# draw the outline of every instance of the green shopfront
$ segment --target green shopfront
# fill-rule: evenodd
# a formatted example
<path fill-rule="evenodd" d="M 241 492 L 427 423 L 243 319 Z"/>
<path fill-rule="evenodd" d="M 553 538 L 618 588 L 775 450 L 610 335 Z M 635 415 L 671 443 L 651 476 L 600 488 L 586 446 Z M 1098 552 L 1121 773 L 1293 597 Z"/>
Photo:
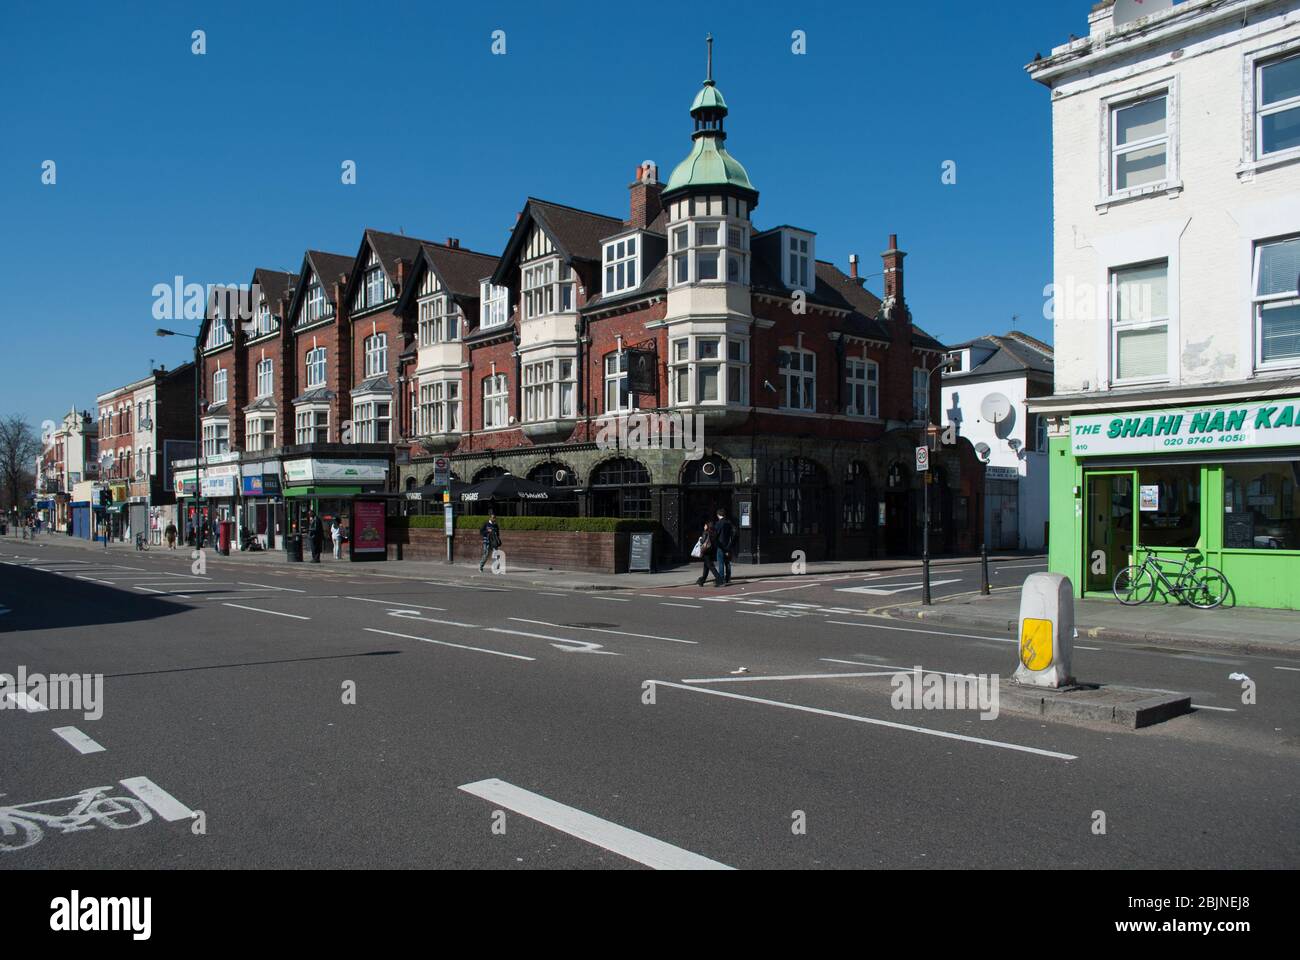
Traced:
<path fill-rule="evenodd" d="M 1224 573 L 1233 588 L 1228 604 L 1300 610 L 1300 396 L 1222 403 L 1214 405 L 1070 415 L 1069 435 L 1051 439 L 1051 519 L 1050 570 L 1070 576 L 1077 596 L 1109 596 L 1116 571 L 1152 553 L 1179 561 L 1190 548 Z"/>

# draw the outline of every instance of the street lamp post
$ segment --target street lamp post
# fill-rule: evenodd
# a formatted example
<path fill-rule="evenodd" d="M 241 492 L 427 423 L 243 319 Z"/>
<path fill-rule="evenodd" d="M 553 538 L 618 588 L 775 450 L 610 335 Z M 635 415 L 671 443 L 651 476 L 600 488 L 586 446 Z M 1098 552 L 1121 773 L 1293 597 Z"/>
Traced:
<path fill-rule="evenodd" d="M 927 469 L 923 476 L 924 508 L 922 564 L 923 570 L 923 590 L 922 603 L 927 606 L 932 604 L 931 587 L 929 541 L 930 515 L 929 491 L 931 470 Z M 930 419 L 928 413 L 932 392 L 932 378 L 935 372 L 949 370 L 952 364 L 951 357 L 945 357 L 941 363 L 930 369 L 927 373 L 926 404 L 927 416 L 922 435 L 922 443 L 930 450 Z"/>
<path fill-rule="evenodd" d="M 200 409 L 200 396 L 203 383 L 201 369 L 201 345 L 199 336 L 158 328 L 155 334 L 160 337 L 177 336 L 187 337 L 195 341 L 194 366 L 194 417 L 195 437 L 194 472 L 195 476 L 194 495 L 194 518 L 192 529 L 194 533 L 196 549 L 200 546 L 201 482 L 200 475 L 200 452 L 202 448 Z"/>

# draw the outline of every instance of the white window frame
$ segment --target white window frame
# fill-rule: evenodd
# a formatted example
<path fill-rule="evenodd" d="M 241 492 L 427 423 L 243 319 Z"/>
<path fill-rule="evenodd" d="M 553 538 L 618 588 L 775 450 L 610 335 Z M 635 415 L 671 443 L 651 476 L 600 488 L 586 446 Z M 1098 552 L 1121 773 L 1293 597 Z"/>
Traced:
<path fill-rule="evenodd" d="M 740 285 L 748 285 L 750 261 L 749 244 L 750 228 L 747 222 L 738 218 L 721 215 L 703 215 L 671 224 L 668 231 L 669 287 L 693 284 L 713 285 L 730 283 Z M 713 276 L 702 277 L 701 264 L 706 257 L 711 259 L 717 264 Z M 716 229 L 713 242 L 706 244 L 703 232 Z M 731 278 L 731 267 L 734 263 L 737 273 L 735 278 Z"/>
<path fill-rule="evenodd" d="M 508 287 L 493 285 L 489 280 L 480 281 L 480 329 L 490 329 L 506 324 L 509 318 L 508 303 Z"/>
<path fill-rule="evenodd" d="M 392 443 L 392 418 L 393 406 L 391 398 L 371 396 L 353 401 L 353 440 L 357 443 Z"/>
<path fill-rule="evenodd" d="M 787 288 L 813 292 L 816 282 L 815 265 L 815 235 L 806 232 L 795 230 L 781 230 L 780 235 L 780 245 L 783 282 Z"/>
<path fill-rule="evenodd" d="M 576 365 L 573 357 L 548 357 L 523 364 L 524 422 L 539 422 L 572 419 L 576 416 L 575 404 L 576 396 Z"/>
<path fill-rule="evenodd" d="M 671 337 L 669 345 L 669 406 L 749 406 L 749 339 L 718 331 L 685 334 Z M 712 399 L 702 399 L 702 376 L 706 369 L 716 370 L 717 396 Z M 716 344 L 716 351 L 707 355 L 702 345 L 709 343 Z"/>
<path fill-rule="evenodd" d="M 879 364 L 875 361 L 858 357 L 846 357 L 846 390 L 848 397 L 845 412 L 847 416 L 870 419 L 877 419 L 879 415 Z M 859 410 L 856 401 L 860 391 L 863 401 L 863 408 Z"/>
<path fill-rule="evenodd" d="M 327 318 L 330 313 L 324 287 L 314 276 L 307 289 L 300 323 L 309 324 Z"/>
<path fill-rule="evenodd" d="M 325 385 L 327 378 L 327 352 L 325 347 L 314 347 L 305 354 L 305 380 L 307 389 L 317 388 Z"/>
<path fill-rule="evenodd" d="M 1172 269 L 1168 257 L 1151 260 L 1113 266 L 1108 269 L 1108 291 L 1109 361 L 1108 368 L 1109 382 L 1113 387 L 1170 382 L 1170 375 L 1168 353 L 1172 326 L 1171 315 L 1174 295 L 1171 283 Z M 1155 266 L 1160 264 L 1165 265 L 1166 303 L 1167 311 L 1163 316 L 1137 321 L 1120 321 L 1119 316 L 1119 292 L 1118 275 L 1129 270 Z M 1163 328 L 1165 335 L 1165 372 L 1159 376 L 1119 378 L 1119 338 L 1123 333 L 1152 331 Z"/>
<path fill-rule="evenodd" d="M 420 383 L 418 407 L 419 411 L 418 428 L 421 436 L 461 433 L 461 423 L 460 380 L 453 378 Z"/>
<path fill-rule="evenodd" d="M 576 276 L 569 265 L 558 257 L 547 257 L 521 265 L 521 299 L 523 306 L 521 317 L 526 320 L 573 312 L 576 308 Z"/>
<path fill-rule="evenodd" d="M 637 397 L 630 389 L 630 382 L 627 365 L 628 361 L 628 353 L 624 350 L 607 353 L 602 361 L 603 381 L 603 412 L 607 414 L 615 414 L 638 410 Z M 615 401 L 611 404 L 611 391 Z"/>
<path fill-rule="evenodd" d="M 506 374 L 492 374 L 482 379 L 481 389 L 483 430 L 501 429 L 509 426 L 509 394 Z"/>
<path fill-rule="evenodd" d="M 914 422 L 928 422 L 930 418 L 930 373 L 927 369 L 914 367 L 912 377 L 912 410 Z"/>
<path fill-rule="evenodd" d="M 213 394 L 211 402 L 212 405 L 218 405 L 227 402 L 228 396 L 228 371 L 224 368 L 218 368 L 213 375 Z"/>
<path fill-rule="evenodd" d="M 639 232 L 607 242 L 604 246 L 602 256 L 603 266 L 602 292 L 605 296 L 637 289 L 643 279 L 641 268 L 641 255 L 643 248 L 643 238 Z"/>
<path fill-rule="evenodd" d="M 418 330 L 419 346 L 426 347 L 442 343 L 457 342 L 461 339 L 460 318 L 460 310 L 452 301 L 450 297 L 444 294 L 436 294 L 421 299 L 418 303 Z"/>
<path fill-rule="evenodd" d="M 272 449 L 276 446 L 275 437 L 275 415 L 263 412 L 247 415 L 245 420 L 247 440 L 246 447 L 248 451 L 259 451 Z M 263 424 L 269 425 L 263 429 Z"/>
<path fill-rule="evenodd" d="M 1179 81 L 1177 75 L 1166 79 L 1104 98 L 1100 102 L 1100 160 L 1098 209 L 1103 212 L 1111 204 L 1139 197 L 1177 192 L 1182 190 L 1179 168 Z M 1116 134 L 1115 114 L 1119 111 L 1160 97 L 1165 99 L 1165 131 L 1163 135 L 1125 144 L 1117 154 L 1114 142 Z M 1120 154 L 1150 147 L 1162 141 L 1165 145 L 1165 176 L 1162 180 L 1123 190 L 1115 189 L 1116 160 Z"/>
<path fill-rule="evenodd" d="M 1248 53 L 1244 59 L 1243 132 L 1243 163 L 1238 172 L 1239 176 L 1250 177 L 1259 169 L 1300 160 L 1300 146 L 1264 153 L 1262 117 L 1300 108 L 1300 97 L 1265 106 L 1262 102 L 1263 93 L 1262 72 L 1274 64 L 1300 56 L 1300 41 L 1292 39 Z"/>
<path fill-rule="evenodd" d="M 1265 362 L 1263 355 L 1263 313 L 1266 308 L 1275 308 L 1279 306 L 1294 306 L 1300 309 L 1300 289 L 1270 294 L 1260 294 L 1260 271 L 1264 247 L 1276 244 L 1291 242 L 1300 244 L 1300 233 L 1259 241 L 1254 244 L 1251 281 L 1253 337 L 1254 341 L 1254 366 L 1257 371 L 1285 370 L 1300 366 L 1300 356 L 1284 358 Z"/>
<path fill-rule="evenodd" d="M 816 355 L 813 351 L 792 345 L 779 347 L 778 365 L 779 387 L 779 409 L 797 412 L 816 412 Z M 799 368 L 789 367 L 786 360 L 797 355 L 812 360 L 812 369 L 808 371 L 806 359 L 801 359 Z M 796 381 L 800 383 L 799 396 L 799 403 L 793 403 L 793 388 Z"/>
<path fill-rule="evenodd" d="M 329 443 L 330 412 L 328 405 L 311 405 L 299 407 L 295 410 L 295 439 L 297 444 Z"/>
<path fill-rule="evenodd" d="M 272 396 L 274 390 L 274 367 L 272 358 L 264 358 L 258 361 L 256 372 L 257 376 L 257 398 Z"/>
<path fill-rule="evenodd" d="M 229 419 L 203 421 L 203 454 L 205 458 L 221 455 L 229 451 L 230 447 Z"/>
<path fill-rule="evenodd" d="M 388 369 L 387 358 L 388 360 L 387 332 L 377 332 L 366 338 L 363 343 L 364 355 L 364 376 L 368 378 L 387 374 Z"/>

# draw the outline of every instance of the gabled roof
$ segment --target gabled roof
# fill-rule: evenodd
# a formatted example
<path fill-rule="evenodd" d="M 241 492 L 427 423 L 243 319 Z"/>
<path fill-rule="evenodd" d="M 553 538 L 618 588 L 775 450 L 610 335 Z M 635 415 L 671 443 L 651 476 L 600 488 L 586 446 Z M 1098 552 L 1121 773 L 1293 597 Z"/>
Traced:
<path fill-rule="evenodd" d="M 601 242 L 606 238 L 622 231 L 625 223 L 619 218 L 611 217 L 529 197 L 512 232 L 511 236 L 492 276 L 492 283 L 503 286 L 520 250 L 527 240 L 531 227 L 535 224 L 544 231 L 564 259 L 570 261 L 577 259 L 598 262 L 601 258 Z"/>
<path fill-rule="evenodd" d="M 399 314 L 409 310 L 419 288 L 418 276 L 422 267 L 434 271 L 444 288 L 457 300 L 464 301 L 478 298 L 480 294 L 480 281 L 494 272 L 497 264 L 496 257 L 464 248 L 429 242 L 422 242 L 411 272 L 411 276 L 406 289 L 402 291 L 395 309 Z"/>
<path fill-rule="evenodd" d="M 259 287 L 269 306 L 272 313 L 278 316 L 279 304 L 281 299 L 285 293 L 297 280 L 297 275 L 292 273 L 264 268 L 256 268 L 253 275 L 253 283 Z"/>
<path fill-rule="evenodd" d="M 980 346 L 991 352 L 986 358 L 967 369 L 943 375 L 944 381 L 995 376 L 1024 376 L 1035 374 L 1050 376 L 1054 371 L 1053 348 L 1040 340 L 1018 332 L 1012 332 L 1005 335 L 989 335 L 949 347 L 954 351 Z"/>
<path fill-rule="evenodd" d="M 815 268 L 818 281 L 817 292 L 822 292 L 823 284 L 836 291 L 853 306 L 855 314 L 849 317 L 850 322 L 844 332 L 849 334 L 888 342 L 890 338 L 887 324 L 881 315 L 882 301 L 865 288 L 863 284 L 840 271 L 833 263 L 817 260 Z M 946 349 L 943 344 L 916 324 L 912 324 L 911 342 L 914 347 L 936 350 Z"/>
<path fill-rule="evenodd" d="M 369 259 L 368 251 L 373 250 L 390 282 L 397 287 L 397 262 L 402 259 L 413 265 L 423 242 L 417 238 L 367 228 L 363 232 L 363 238 L 349 273 L 349 279 L 344 291 L 345 298 L 350 302 L 355 291 L 361 283 Z"/>
<path fill-rule="evenodd" d="M 284 320 L 288 324 L 296 314 L 303 299 L 312 276 L 316 276 L 320 282 L 329 301 L 334 304 L 333 289 L 334 280 L 341 275 L 350 276 L 353 258 L 343 255 L 308 250 L 305 254 L 294 288 L 293 296 Z"/>

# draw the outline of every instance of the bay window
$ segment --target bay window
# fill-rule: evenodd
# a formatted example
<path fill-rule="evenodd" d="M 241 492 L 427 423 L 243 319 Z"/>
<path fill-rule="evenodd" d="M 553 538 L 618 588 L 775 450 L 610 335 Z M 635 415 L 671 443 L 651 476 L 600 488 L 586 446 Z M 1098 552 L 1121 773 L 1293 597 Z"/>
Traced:
<path fill-rule="evenodd" d="M 439 343 L 452 342 L 460 340 L 460 330 L 458 309 L 447 296 L 436 296 L 420 300 L 418 307 L 418 331 L 419 345 L 423 347 Z"/>
<path fill-rule="evenodd" d="M 574 287 L 574 276 L 569 264 L 553 259 L 522 267 L 522 285 L 525 319 L 530 319 L 575 310 Z"/>
<path fill-rule="evenodd" d="M 296 428 L 295 435 L 296 443 L 301 444 L 322 443 L 329 443 L 329 414 L 328 407 L 322 406 L 300 409 L 296 411 L 295 424 Z"/>
<path fill-rule="evenodd" d="M 1255 252 L 1253 298 L 1257 367 L 1300 365 L 1300 291 L 1297 286 L 1300 275 L 1300 235 L 1257 244 Z"/>
<path fill-rule="evenodd" d="M 723 220 L 690 221 L 675 227 L 670 231 L 671 258 L 670 281 L 673 286 L 694 282 L 711 283 L 721 282 L 748 283 L 748 231 L 746 227 Z"/>
<path fill-rule="evenodd" d="M 495 374 L 484 378 L 482 382 L 483 428 L 488 429 L 502 428 L 508 425 L 508 396 L 507 379 L 504 374 Z"/>
<path fill-rule="evenodd" d="M 1161 380 L 1167 376 L 1168 294 L 1168 261 L 1152 263 L 1121 268 L 1111 271 L 1110 294 L 1112 377 L 1114 382 Z"/>
<path fill-rule="evenodd" d="M 419 391 L 419 433 L 424 436 L 447 433 L 458 433 L 461 429 L 459 389 L 461 381 L 453 379 L 422 384 Z"/>
<path fill-rule="evenodd" d="M 259 451 L 271 449 L 276 446 L 275 435 L 275 417 L 264 415 L 249 416 L 246 420 L 247 447 L 248 451 Z"/>
<path fill-rule="evenodd" d="M 780 405 L 783 410 L 815 411 L 816 357 L 812 352 L 789 347 L 780 349 L 778 365 L 780 382 Z"/>
<path fill-rule="evenodd" d="M 225 420 L 209 421 L 203 424 L 203 451 L 206 458 L 226 453 L 229 449 L 229 422 Z"/>
<path fill-rule="evenodd" d="M 670 403 L 674 405 L 723 404 L 748 405 L 748 340 L 738 338 L 728 338 L 720 335 L 695 335 L 673 340 L 670 347 Z"/>
<path fill-rule="evenodd" d="M 535 422 L 556 419 L 569 419 L 575 417 L 575 401 L 574 360 L 565 358 L 557 358 L 526 364 L 523 369 L 524 379 L 524 421 Z"/>
<path fill-rule="evenodd" d="M 391 403 L 386 400 L 366 400 L 359 402 L 355 402 L 353 407 L 354 437 L 358 443 L 388 443 L 391 438 Z"/>

